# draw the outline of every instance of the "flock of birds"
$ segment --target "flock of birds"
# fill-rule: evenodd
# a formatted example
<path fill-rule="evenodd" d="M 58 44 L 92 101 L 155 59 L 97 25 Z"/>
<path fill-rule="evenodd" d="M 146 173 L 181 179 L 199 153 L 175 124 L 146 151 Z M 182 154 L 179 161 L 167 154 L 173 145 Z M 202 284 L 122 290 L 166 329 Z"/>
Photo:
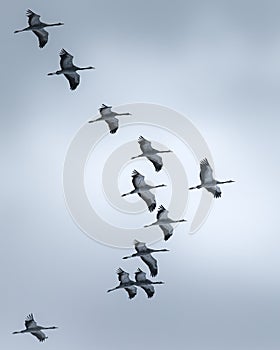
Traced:
<path fill-rule="evenodd" d="M 120 282 L 118 286 L 106 292 L 110 292 L 119 289 L 123 289 L 127 292 L 130 299 L 134 298 L 137 293 L 137 287 L 143 288 L 150 299 L 155 293 L 154 284 L 162 284 L 165 282 L 153 282 L 147 279 L 145 274 L 139 267 L 135 275 L 135 282 L 129 278 L 129 273 L 120 268 L 116 271 Z M 137 194 L 145 202 L 150 213 L 155 210 L 157 204 L 155 195 L 150 191 L 160 187 L 165 187 L 166 184 L 150 185 L 145 182 L 145 177 L 136 170 L 132 171 L 132 182 L 134 189 L 129 192 L 121 195 L 123 197 L 128 195 Z M 205 188 L 208 191 L 216 198 L 221 197 L 221 190 L 218 184 L 222 184 L 234 182 L 233 180 L 221 181 L 214 179 L 213 175 L 213 171 L 206 157 L 200 163 L 200 177 L 201 183 L 194 187 L 190 187 L 189 190 Z M 169 251 L 166 249 L 155 250 L 147 247 L 145 243 L 135 240 L 134 245 L 136 253 L 122 259 L 126 259 L 139 256 L 148 267 L 150 271 L 151 276 L 154 277 L 158 274 L 158 267 L 157 260 L 153 257 L 151 253 Z M 185 219 L 172 220 L 168 215 L 169 211 L 162 205 L 160 205 L 156 216 L 156 221 L 143 227 L 159 226 L 163 233 L 163 237 L 166 242 L 173 234 L 174 229 L 172 224 L 177 223 L 186 222 Z M 137 140 L 143 153 L 130 159 L 135 159 L 143 156 L 153 163 L 156 172 L 161 170 L 163 166 L 162 157 L 157 154 L 162 153 L 173 152 L 169 150 L 161 151 L 153 148 L 150 141 L 141 136 Z M 102 117 L 97 119 L 101 121 Z"/>
<path fill-rule="evenodd" d="M 145 272 L 138 268 L 135 274 L 135 280 L 130 279 L 129 273 L 120 268 L 117 271 L 119 285 L 107 291 L 108 293 L 119 289 L 123 289 L 127 292 L 130 299 L 134 298 L 137 294 L 137 288 L 139 287 L 143 289 L 148 298 L 152 298 L 155 293 L 154 285 L 165 284 L 161 281 L 152 281 L 147 278 Z M 132 173 L 132 184 L 134 189 L 129 192 L 121 195 L 124 197 L 130 195 L 137 194 L 146 204 L 150 212 L 154 211 L 157 205 L 155 195 L 150 191 L 154 189 L 167 186 L 165 184 L 153 185 L 148 185 L 145 181 L 145 177 L 135 169 Z M 48 74 L 49 76 L 56 75 L 64 75 L 69 82 L 70 90 L 75 90 L 80 83 L 80 75 L 76 72 L 80 70 L 96 69 L 92 66 L 84 67 L 78 67 L 73 64 L 73 56 L 64 49 L 60 50 L 60 70 Z M 189 188 L 189 190 L 199 189 L 203 188 L 210 192 L 216 198 L 220 198 L 222 193 L 219 184 L 231 183 L 234 180 L 220 181 L 216 180 L 213 176 L 213 171 L 206 157 L 200 163 L 200 184 Z M 38 38 L 39 42 L 39 47 L 42 48 L 47 44 L 49 35 L 45 28 L 55 26 L 60 26 L 64 23 L 58 23 L 48 24 L 40 21 L 40 16 L 29 9 L 25 12 L 28 18 L 28 27 L 14 32 L 17 33 L 28 31 L 32 31 Z M 127 259 L 138 257 L 148 266 L 151 277 L 157 276 L 158 272 L 158 264 L 156 259 L 151 255 L 154 253 L 163 252 L 167 252 L 169 249 L 152 249 L 146 246 L 146 244 L 135 239 L 134 244 L 136 252 L 131 255 L 122 258 Z M 151 142 L 140 135 L 138 141 L 142 154 L 130 158 L 135 159 L 143 157 L 150 161 L 153 165 L 157 173 L 163 168 L 163 162 L 162 158 L 159 154 L 173 152 L 170 150 L 158 150 L 152 147 Z M 163 205 L 159 205 L 156 217 L 156 221 L 143 227 L 159 226 L 163 233 L 164 240 L 167 241 L 173 234 L 174 229 L 172 224 L 187 221 L 184 219 L 174 220 L 168 217 L 168 211 Z M 119 113 L 112 111 L 112 106 L 102 105 L 99 110 L 100 117 L 94 120 L 90 120 L 89 123 L 94 123 L 100 121 L 105 121 L 108 125 L 110 134 L 115 134 L 119 127 L 118 116 L 131 116 L 131 113 Z M 29 314 L 25 321 L 25 330 L 12 332 L 16 334 L 30 333 L 42 342 L 48 338 L 42 331 L 59 328 L 55 326 L 49 327 L 39 326 L 34 319 L 33 314 Z"/>
<path fill-rule="evenodd" d="M 59 75 L 63 74 L 69 82 L 70 88 L 71 90 L 75 90 L 80 82 L 80 75 L 76 72 L 80 70 L 96 69 L 92 66 L 84 67 L 78 67 L 73 64 L 73 56 L 64 49 L 61 49 L 60 54 L 59 52 L 60 58 L 60 65 L 61 69 L 55 72 L 48 73 L 49 76 L 55 75 Z M 14 31 L 14 33 L 18 33 L 22 32 L 31 31 L 38 37 L 39 43 L 39 47 L 42 48 L 47 44 L 49 34 L 44 28 L 48 27 L 65 25 L 60 22 L 58 23 L 48 24 L 40 21 L 40 16 L 29 9 L 25 12 L 28 18 L 28 27 L 23 29 Z"/>

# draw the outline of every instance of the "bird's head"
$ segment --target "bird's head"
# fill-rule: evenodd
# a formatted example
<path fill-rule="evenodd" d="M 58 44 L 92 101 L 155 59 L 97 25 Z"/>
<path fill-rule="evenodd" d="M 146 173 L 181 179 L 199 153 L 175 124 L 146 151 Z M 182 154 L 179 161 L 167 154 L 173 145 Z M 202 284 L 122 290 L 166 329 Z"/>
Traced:
<path fill-rule="evenodd" d="M 92 66 L 90 66 L 86 68 L 90 69 L 94 69 L 96 68 Z"/>
<path fill-rule="evenodd" d="M 230 183 L 236 182 L 233 180 L 229 180 Z"/>
<path fill-rule="evenodd" d="M 59 26 L 63 25 L 65 24 L 60 22 L 56 24 Z"/>

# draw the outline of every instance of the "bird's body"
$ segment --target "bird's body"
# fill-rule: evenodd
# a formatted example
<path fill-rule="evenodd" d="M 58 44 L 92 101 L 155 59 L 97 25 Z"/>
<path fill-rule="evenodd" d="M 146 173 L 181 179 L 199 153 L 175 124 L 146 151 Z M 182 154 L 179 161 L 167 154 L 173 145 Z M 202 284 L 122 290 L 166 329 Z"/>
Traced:
<path fill-rule="evenodd" d="M 28 22 L 29 26 L 23 29 L 14 31 L 14 33 L 24 32 L 27 31 L 31 31 L 38 37 L 39 43 L 39 47 L 42 48 L 47 44 L 48 40 L 48 32 L 43 28 L 55 26 L 60 26 L 64 24 L 62 23 L 56 23 L 50 24 L 44 23 L 40 21 L 40 16 L 29 9 L 25 12 L 28 18 Z"/>
<path fill-rule="evenodd" d="M 208 191 L 213 194 L 214 198 L 220 198 L 222 193 L 220 187 L 217 185 L 220 184 L 230 183 L 234 182 L 233 180 L 221 181 L 214 179 L 213 175 L 213 171 L 207 159 L 205 157 L 200 163 L 200 176 L 201 184 L 197 186 L 193 187 L 190 187 L 189 190 L 204 188 Z"/>
<path fill-rule="evenodd" d="M 144 176 L 139 173 L 138 171 L 134 170 L 132 173 L 132 181 L 134 188 L 135 189 L 131 191 L 122 195 L 122 197 L 132 194 L 136 194 L 137 193 L 140 197 L 140 198 L 144 200 L 147 205 L 150 212 L 154 210 L 156 207 L 156 202 L 154 194 L 150 191 L 152 189 L 167 186 L 163 184 L 154 186 L 152 186 L 147 184 L 144 179 Z"/>
<path fill-rule="evenodd" d="M 99 121 L 104 121 L 108 124 L 111 135 L 112 134 L 116 133 L 119 127 L 119 120 L 115 117 L 120 116 L 129 116 L 132 114 L 130 113 L 118 113 L 111 110 L 112 108 L 112 106 L 108 106 L 104 104 L 102 104 L 102 105 L 99 109 L 99 110 L 101 117 L 94 120 L 89 121 L 89 123 L 91 123 Z"/>
<path fill-rule="evenodd" d="M 45 341 L 48 337 L 41 331 L 44 330 L 54 329 L 59 328 L 55 326 L 49 327 L 38 326 L 34 319 L 33 314 L 31 314 L 26 317 L 25 324 L 26 329 L 20 331 L 16 331 L 12 333 L 15 334 L 31 333 L 34 336 L 41 342 Z"/>
<path fill-rule="evenodd" d="M 161 170 L 163 165 L 162 158 L 157 154 L 160 153 L 166 153 L 173 152 L 169 150 L 163 151 L 161 151 L 156 149 L 151 146 L 151 142 L 147 140 L 142 136 L 140 136 L 138 140 L 142 154 L 139 155 L 131 158 L 131 159 L 142 158 L 140 157 L 145 157 L 153 163 L 154 167 L 157 172 Z"/>
<path fill-rule="evenodd" d="M 164 240 L 168 241 L 167 240 L 173 235 L 173 230 L 174 230 L 171 224 L 173 223 L 186 222 L 186 219 L 174 220 L 168 217 L 168 215 L 169 211 L 167 210 L 161 205 L 158 210 L 157 217 L 157 221 L 149 225 L 145 225 L 144 227 L 148 227 L 157 225 L 160 227 L 164 234 Z"/>
<path fill-rule="evenodd" d="M 70 88 L 71 90 L 75 90 L 79 84 L 80 82 L 80 76 L 77 72 L 78 70 L 82 70 L 95 69 L 95 68 L 91 66 L 85 67 L 79 67 L 74 65 L 73 62 L 73 56 L 64 49 L 61 49 L 60 54 L 59 52 L 61 70 L 59 70 L 55 72 L 48 73 L 49 76 L 55 75 L 59 75 L 63 74 L 67 79 L 69 82 Z"/>
<path fill-rule="evenodd" d="M 147 247 L 145 243 L 135 240 L 134 243 L 135 248 L 137 252 L 133 254 L 130 256 L 123 257 L 123 259 L 126 259 L 136 257 L 140 257 L 144 263 L 148 266 L 152 277 L 155 277 L 158 273 L 158 271 L 157 260 L 152 257 L 151 253 L 160 252 L 165 252 L 169 250 L 165 249 L 152 249 Z"/>
<path fill-rule="evenodd" d="M 154 296 L 155 290 L 153 285 L 158 284 L 163 284 L 165 283 L 160 281 L 156 282 L 153 282 L 146 278 L 146 273 L 144 273 L 139 267 L 138 269 L 135 273 L 135 281 L 136 279 L 135 285 L 142 288 L 145 292 L 146 293 L 148 298 L 150 298 Z"/>
<path fill-rule="evenodd" d="M 119 289 L 125 289 L 129 296 L 129 299 L 131 299 L 135 297 L 137 293 L 137 289 L 135 286 L 135 282 L 130 279 L 129 277 L 129 273 L 126 272 L 120 268 L 117 271 L 119 282 L 120 280 L 120 284 L 116 287 L 108 290 L 106 291 L 109 292 Z"/>

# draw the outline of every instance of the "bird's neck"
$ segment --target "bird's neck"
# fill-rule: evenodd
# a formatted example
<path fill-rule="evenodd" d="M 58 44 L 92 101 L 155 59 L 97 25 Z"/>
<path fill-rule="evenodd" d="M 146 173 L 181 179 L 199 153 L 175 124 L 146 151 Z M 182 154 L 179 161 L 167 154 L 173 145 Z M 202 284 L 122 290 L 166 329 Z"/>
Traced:
<path fill-rule="evenodd" d="M 46 27 L 57 26 L 63 25 L 60 23 L 52 23 L 50 24 L 45 24 Z"/>
<path fill-rule="evenodd" d="M 40 328 L 46 330 L 49 329 L 53 329 L 57 328 L 53 326 L 51 327 L 42 327 Z"/>
<path fill-rule="evenodd" d="M 83 70 L 92 69 L 92 67 L 77 67 L 77 70 Z"/>
<path fill-rule="evenodd" d="M 130 113 L 116 113 L 117 117 L 118 116 L 130 115 Z"/>

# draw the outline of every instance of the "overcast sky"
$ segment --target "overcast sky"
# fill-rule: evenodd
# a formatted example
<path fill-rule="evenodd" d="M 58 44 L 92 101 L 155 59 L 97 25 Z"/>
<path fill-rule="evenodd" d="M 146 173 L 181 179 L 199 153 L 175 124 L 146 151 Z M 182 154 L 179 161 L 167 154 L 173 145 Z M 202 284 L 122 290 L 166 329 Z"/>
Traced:
<path fill-rule="evenodd" d="M 1 314 L 0 340 L 1 350 L 31 350 L 39 348 L 37 340 L 29 335 L 12 335 L 12 331 L 22 329 L 25 316 L 33 312 L 39 324 L 59 326 L 58 330 L 48 332 L 49 339 L 42 345 L 46 350 L 107 349 L 139 350 L 143 347 L 141 340 L 154 349 L 227 350 L 276 350 L 280 347 L 279 324 L 279 246 L 280 242 L 277 218 L 279 209 L 279 181 L 280 43 L 279 1 L 221 1 L 168 1 L 82 0 L 78 2 L 60 1 L 10 0 L 2 4 L 1 33 L 1 133 L 2 185 L 0 267 L 2 281 L 0 306 Z M 188 235 L 185 225 L 178 226 L 169 243 L 158 242 L 155 247 L 167 247 L 171 252 L 158 255 L 160 271 L 157 280 L 165 281 L 165 285 L 156 287 L 156 296 L 149 301 L 141 289 L 133 301 L 122 290 L 107 294 L 106 290 L 118 284 L 115 271 L 119 266 L 132 273 L 143 264 L 138 260 L 122 261 L 120 257 L 129 254 L 129 250 L 108 247 L 92 240 L 82 233 L 73 221 L 65 205 L 62 180 L 63 164 L 69 144 L 82 125 L 94 115 L 102 102 L 117 106 L 137 102 L 153 103 L 166 106 L 188 116 L 204 137 L 212 153 L 218 178 L 236 180 L 236 184 L 224 185 L 222 198 L 217 200 L 204 226 L 194 235 Z M 59 50 L 63 47 L 74 55 L 76 64 L 82 66 L 94 65 L 97 70 L 81 72 L 81 85 L 71 92 L 65 77 L 48 77 L 47 73 L 59 69 Z M 31 33 L 12 34 L 14 30 L 26 27 L 25 11 L 29 8 L 41 15 L 44 22 L 64 22 L 65 26 L 49 28 L 49 41 L 45 48 L 39 50 L 36 36 Z M 198 166 L 195 162 L 189 178 L 198 181 Z M 201 197 L 198 191 L 190 195 L 189 206 Z M 132 187 L 128 178 L 127 191 Z"/>

